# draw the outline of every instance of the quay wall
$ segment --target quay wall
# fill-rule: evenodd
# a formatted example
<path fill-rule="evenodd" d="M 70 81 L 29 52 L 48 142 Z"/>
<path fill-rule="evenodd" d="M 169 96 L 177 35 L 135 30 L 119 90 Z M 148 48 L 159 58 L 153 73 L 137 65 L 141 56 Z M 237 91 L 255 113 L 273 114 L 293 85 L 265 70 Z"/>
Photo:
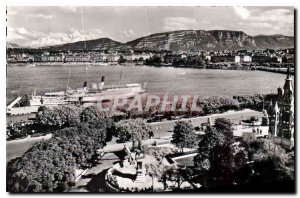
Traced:
<path fill-rule="evenodd" d="M 258 67 L 257 70 L 269 72 L 278 73 L 283 74 L 287 74 L 287 69 L 283 69 L 273 68 L 267 68 L 263 67 L 265 68 Z M 293 75 L 294 75 L 294 71 L 290 71 L 290 74 Z"/>
<path fill-rule="evenodd" d="M 34 113 L 38 111 L 39 106 L 27 106 L 25 107 L 18 107 L 7 109 L 7 114 L 12 115 L 21 115 Z"/>

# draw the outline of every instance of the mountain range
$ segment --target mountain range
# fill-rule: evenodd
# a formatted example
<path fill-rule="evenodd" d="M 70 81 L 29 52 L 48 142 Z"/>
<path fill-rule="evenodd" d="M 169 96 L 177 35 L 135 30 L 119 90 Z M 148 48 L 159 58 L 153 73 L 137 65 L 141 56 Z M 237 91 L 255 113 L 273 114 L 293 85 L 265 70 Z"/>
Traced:
<path fill-rule="evenodd" d="M 206 51 L 227 50 L 249 49 L 247 50 L 271 48 L 275 49 L 282 48 L 290 48 L 294 47 L 294 37 L 281 35 L 264 35 L 252 36 L 248 35 L 242 31 L 220 30 L 212 30 L 208 31 L 202 30 L 181 30 L 179 31 L 173 31 L 153 34 L 130 41 L 126 43 L 122 43 L 108 38 L 102 38 L 58 45 L 45 47 L 42 49 L 63 50 L 76 50 L 80 49 L 95 50 L 119 50 L 124 49 L 147 50 L 170 50 L 174 51 L 181 50 L 202 50 Z"/>
<path fill-rule="evenodd" d="M 6 42 L 6 48 L 20 48 L 22 47 L 17 44 L 10 42 Z"/>

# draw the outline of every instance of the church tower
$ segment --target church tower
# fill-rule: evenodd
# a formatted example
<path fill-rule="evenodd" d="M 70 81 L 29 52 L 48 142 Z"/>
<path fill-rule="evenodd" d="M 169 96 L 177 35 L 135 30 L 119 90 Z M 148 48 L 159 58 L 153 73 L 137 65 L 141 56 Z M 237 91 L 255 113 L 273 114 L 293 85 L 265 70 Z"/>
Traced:
<path fill-rule="evenodd" d="M 283 141 L 285 145 L 289 144 L 289 147 L 293 147 L 294 143 L 294 89 L 292 83 L 292 79 L 290 75 L 290 68 L 288 68 L 287 76 L 285 80 L 285 83 L 283 87 L 278 89 L 278 106 L 276 102 L 276 104 L 273 111 L 278 112 L 278 123 L 274 129 L 275 132 L 274 137 L 278 138 L 278 140 L 280 139 L 283 144 Z M 276 112 L 275 117 L 277 114 Z"/>
<path fill-rule="evenodd" d="M 280 110 L 279 125 L 278 136 L 284 138 L 289 139 L 293 139 L 294 121 L 294 91 L 292 83 L 292 80 L 290 76 L 290 68 L 288 68 L 288 72 L 283 89 L 283 94 L 280 98 L 279 96 Z"/>

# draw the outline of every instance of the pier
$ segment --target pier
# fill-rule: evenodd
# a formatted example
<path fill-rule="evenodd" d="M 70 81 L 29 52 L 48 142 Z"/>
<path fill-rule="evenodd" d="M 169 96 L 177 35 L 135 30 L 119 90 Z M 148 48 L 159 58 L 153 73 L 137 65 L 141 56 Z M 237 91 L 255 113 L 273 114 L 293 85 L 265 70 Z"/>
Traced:
<path fill-rule="evenodd" d="M 7 115 L 21 115 L 28 114 L 32 113 L 37 112 L 39 106 L 34 106 L 18 107 L 14 107 L 22 98 L 23 97 L 19 96 L 11 102 L 7 107 L 7 112 L 6 110 Z"/>
<path fill-rule="evenodd" d="M 11 102 L 7 107 L 7 109 L 9 109 L 13 108 L 13 106 L 19 102 L 22 98 L 23 97 L 19 96 Z"/>

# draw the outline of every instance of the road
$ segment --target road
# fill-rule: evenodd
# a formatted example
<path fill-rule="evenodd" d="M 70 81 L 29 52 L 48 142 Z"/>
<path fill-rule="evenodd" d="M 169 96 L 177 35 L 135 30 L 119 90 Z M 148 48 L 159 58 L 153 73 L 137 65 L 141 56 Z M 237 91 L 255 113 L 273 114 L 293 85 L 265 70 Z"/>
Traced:
<path fill-rule="evenodd" d="M 6 160 L 7 162 L 10 161 L 10 160 L 21 156 L 36 143 L 41 141 L 49 139 L 53 136 L 50 134 L 43 136 L 26 138 L 17 140 L 6 141 Z"/>
<path fill-rule="evenodd" d="M 228 112 L 221 114 L 215 114 L 206 116 L 198 117 L 187 119 L 179 119 L 182 120 L 187 120 L 185 121 L 191 120 L 192 123 L 194 127 L 198 126 L 202 123 L 208 122 L 208 118 L 210 118 L 212 123 L 214 123 L 215 119 L 218 118 L 226 118 L 231 120 L 234 124 L 238 124 L 241 120 L 248 119 L 252 116 L 258 117 L 260 119 L 263 115 L 262 113 L 257 111 L 246 109 L 247 110 L 238 111 Z M 173 133 L 173 129 L 176 121 L 171 120 L 173 121 L 168 121 L 152 123 L 151 124 L 154 134 L 154 138 L 166 137 L 170 137 Z"/>

